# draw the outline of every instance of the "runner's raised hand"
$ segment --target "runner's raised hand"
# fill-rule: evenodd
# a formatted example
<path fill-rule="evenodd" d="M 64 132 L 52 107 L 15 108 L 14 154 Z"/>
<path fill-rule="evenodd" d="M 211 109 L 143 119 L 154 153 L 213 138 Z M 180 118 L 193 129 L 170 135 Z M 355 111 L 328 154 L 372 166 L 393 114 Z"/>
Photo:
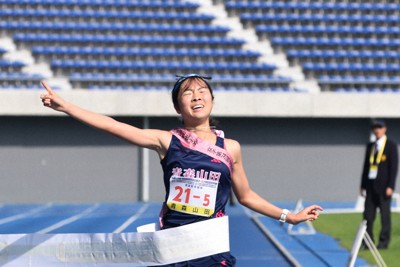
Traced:
<path fill-rule="evenodd" d="M 44 106 L 51 108 L 57 111 L 64 111 L 64 106 L 65 108 L 66 101 L 57 95 L 44 80 L 43 82 L 42 80 L 41 85 L 46 89 L 47 93 L 48 94 L 41 94 L 40 98 L 42 99 L 42 102 Z"/>
<path fill-rule="evenodd" d="M 301 221 L 313 221 L 317 219 L 318 219 L 320 211 L 324 211 L 323 210 L 320 206 L 316 205 L 312 205 L 310 206 L 305 208 L 297 214 L 300 218 Z"/>

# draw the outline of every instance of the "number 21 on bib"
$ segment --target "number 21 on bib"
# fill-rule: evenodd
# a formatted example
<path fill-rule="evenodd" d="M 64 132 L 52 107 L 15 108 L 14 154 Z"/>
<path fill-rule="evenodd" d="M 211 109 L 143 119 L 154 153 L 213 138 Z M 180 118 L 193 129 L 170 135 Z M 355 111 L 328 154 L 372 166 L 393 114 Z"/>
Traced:
<path fill-rule="evenodd" d="M 218 185 L 218 181 L 195 178 L 191 178 L 172 176 L 170 179 L 170 188 L 167 202 L 167 206 L 171 209 L 179 212 L 191 214 L 200 216 L 209 217 L 215 212 L 215 207 Z"/>

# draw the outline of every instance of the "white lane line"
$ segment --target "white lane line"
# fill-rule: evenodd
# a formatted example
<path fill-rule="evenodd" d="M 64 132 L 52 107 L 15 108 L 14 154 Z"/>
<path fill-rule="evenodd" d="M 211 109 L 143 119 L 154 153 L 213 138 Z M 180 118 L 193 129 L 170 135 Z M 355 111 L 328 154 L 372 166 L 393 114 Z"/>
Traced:
<path fill-rule="evenodd" d="M 133 215 L 123 223 L 123 224 L 113 231 L 113 233 L 120 233 L 124 230 L 131 224 L 139 217 L 142 215 L 149 206 L 149 204 L 145 204 L 140 208 L 138 212 Z"/>
<path fill-rule="evenodd" d="M 293 266 L 297 267 L 301 267 L 301 265 L 286 247 L 281 243 L 277 237 L 273 235 L 273 234 L 260 220 L 258 215 L 255 215 L 251 218 L 254 222 L 267 237 L 276 247 L 289 262 Z"/>
<path fill-rule="evenodd" d="M 61 227 L 78 220 L 84 216 L 92 212 L 100 206 L 100 204 L 96 204 L 86 209 L 80 213 L 63 220 L 57 223 L 43 229 L 37 232 L 37 233 L 41 234 L 45 234 L 50 232 Z"/>
<path fill-rule="evenodd" d="M 28 217 L 29 216 L 39 212 L 42 210 L 46 209 L 53 205 L 52 203 L 47 203 L 49 204 L 39 206 L 39 207 L 24 213 L 19 214 L 8 217 L 1 219 L 0 220 L 0 225 L 3 224 L 11 222 Z"/>

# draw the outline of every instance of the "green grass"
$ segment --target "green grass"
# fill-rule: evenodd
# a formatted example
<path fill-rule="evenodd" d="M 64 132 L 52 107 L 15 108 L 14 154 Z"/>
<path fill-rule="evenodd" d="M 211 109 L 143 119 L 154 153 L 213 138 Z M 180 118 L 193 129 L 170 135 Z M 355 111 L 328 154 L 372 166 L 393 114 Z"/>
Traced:
<path fill-rule="evenodd" d="M 350 250 L 351 248 L 360 223 L 362 220 L 362 214 L 358 213 L 353 213 L 349 214 L 321 214 L 318 220 L 314 222 L 315 229 L 320 232 L 325 233 L 330 235 L 339 241 L 341 246 Z M 395 266 L 399 266 L 400 236 L 400 213 L 392 213 L 392 231 L 389 249 L 379 251 L 381 255 L 388 267 Z M 366 260 L 372 264 L 377 264 L 369 250 L 364 250 L 359 252 L 358 256 Z M 380 215 L 379 212 L 374 224 L 374 234 L 375 240 L 378 240 L 380 228 Z"/>

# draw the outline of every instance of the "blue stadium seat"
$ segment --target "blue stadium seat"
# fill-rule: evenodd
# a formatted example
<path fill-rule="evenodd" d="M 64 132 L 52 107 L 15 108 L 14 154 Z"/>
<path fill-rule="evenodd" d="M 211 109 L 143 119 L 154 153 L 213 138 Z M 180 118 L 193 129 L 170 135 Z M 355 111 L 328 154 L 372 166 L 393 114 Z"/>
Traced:
<path fill-rule="evenodd" d="M 365 82 L 369 83 L 382 84 L 399 84 L 400 82 L 400 77 L 396 76 L 389 76 L 391 77 L 383 76 L 320 76 L 318 80 L 322 82 L 341 83 L 360 83 Z"/>
<path fill-rule="evenodd" d="M 135 90 L 137 90 L 139 84 L 144 84 L 152 89 L 157 88 L 157 90 L 171 90 L 171 74 L 159 74 L 159 72 L 152 74 L 145 73 L 141 74 L 113 73 L 104 73 L 98 72 L 94 73 L 86 72 L 76 72 L 70 74 L 69 78 L 72 83 L 80 85 L 87 85 L 88 88 L 97 89 L 105 89 L 110 88 L 110 83 L 117 88 L 129 88 Z M 214 90 L 231 90 L 238 91 L 242 90 L 253 91 L 267 91 L 268 85 L 276 89 L 273 91 L 288 91 L 288 85 L 291 81 L 291 79 L 283 77 L 279 77 L 268 75 L 253 75 L 255 74 L 241 75 L 218 74 L 213 76 L 212 82 Z M 98 84 L 93 85 L 94 81 Z"/>
<path fill-rule="evenodd" d="M 258 58 L 261 54 L 253 51 L 249 51 L 238 49 L 189 49 L 185 48 L 181 49 L 165 48 L 134 48 L 112 47 L 86 47 L 74 46 L 70 47 L 66 46 L 34 46 L 32 49 L 32 53 L 37 54 L 48 54 L 71 55 L 77 54 L 80 55 L 105 55 L 110 56 L 125 55 L 162 56 L 174 56 L 181 57 L 185 56 L 214 57 L 231 57 Z"/>
<path fill-rule="evenodd" d="M 74 44 L 81 44 L 92 43 L 98 46 L 105 45 L 114 45 L 121 46 L 121 44 L 150 45 L 150 44 L 159 46 L 168 45 L 182 45 L 200 48 L 201 47 L 206 48 L 209 46 L 217 46 L 229 48 L 230 47 L 239 47 L 244 44 L 243 40 L 225 37 L 189 36 L 172 36 L 128 35 L 113 35 L 79 34 L 50 34 L 42 33 L 38 34 L 22 33 L 17 33 L 13 35 L 13 39 L 18 42 L 24 42 L 37 44 L 41 45 L 46 43 L 51 44 L 57 43 L 61 45 Z"/>
<path fill-rule="evenodd" d="M 181 1 L 179 0 L 154 0 L 150 1 L 142 0 L 104 0 L 100 1 L 86 0 L 71 0 L 67 1 L 63 0 L 2 0 L 2 4 L 27 5 L 40 5 L 63 6 L 81 6 L 104 7 L 118 7 L 120 6 L 132 8 L 135 7 L 155 7 L 166 8 L 170 7 L 177 8 L 197 8 L 199 5 L 195 3 Z"/>
<path fill-rule="evenodd" d="M 118 69 L 122 70 L 139 68 L 144 69 L 190 69 L 213 70 L 217 71 L 220 70 L 232 70 L 255 71 L 273 71 L 276 67 L 270 64 L 239 62 L 173 62 L 169 61 L 161 62 L 135 61 L 136 62 L 128 61 L 89 61 L 67 60 L 55 60 L 50 63 L 53 68 L 80 69 Z"/>
<path fill-rule="evenodd" d="M 334 90 L 335 92 L 342 93 L 374 93 L 372 92 L 379 93 L 400 93 L 400 88 L 387 88 L 383 89 L 378 87 L 379 88 L 370 88 L 372 89 L 366 88 L 338 88 Z"/>
<path fill-rule="evenodd" d="M 384 27 L 368 27 L 356 26 L 316 25 L 317 26 L 311 25 L 257 25 L 255 29 L 260 34 L 265 33 L 269 34 L 273 34 L 281 36 L 287 36 L 287 34 L 294 36 L 326 36 L 326 34 L 341 34 L 343 37 L 343 34 L 347 34 L 355 36 L 360 36 L 369 37 L 372 35 L 391 35 L 394 37 L 399 36 L 400 32 L 400 27 L 390 27 L 392 28 Z"/>
<path fill-rule="evenodd" d="M 99 18 L 119 20 L 136 19 L 159 20 L 174 20 L 195 21 L 210 22 L 214 17 L 210 15 L 196 13 L 182 12 L 157 12 L 143 11 L 145 12 L 125 11 L 93 10 L 58 10 L 50 9 L 52 10 L 34 9 L 2 9 L 0 12 L 0 17 L 5 17 L 8 19 L 14 19 L 18 17 L 22 17 L 27 19 L 38 18 L 42 19 L 42 21 L 50 20 L 54 18 L 58 19 L 63 18 L 81 18 L 94 19 Z"/>
<path fill-rule="evenodd" d="M 9 73 L 5 72 L 0 72 L 0 78 L 3 79 L 17 79 L 21 80 L 34 79 L 36 80 L 43 79 L 43 77 L 42 75 L 34 74 L 29 74 L 18 72 L 13 72 Z"/>
<path fill-rule="evenodd" d="M 395 3 L 391 4 L 374 3 L 370 3 L 328 2 L 277 2 L 279 1 L 266 2 L 228 1 L 225 4 L 227 8 L 232 8 L 242 10 L 253 10 L 278 9 L 289 10 L 293 9 L 300 10 L 319 10 L 350 11 L 358 11 L 356 10 L 369 11 L 377 10 L 380 11 L 400 11 L 400 5 Z"/>
<path fill-rule="evenodd" d="M 306 38 L 298 37 L 300 38 L 286 37 L 276 37 L 271 40 L 273 44 L 277 45 L 288 46 L 308 46 L 312 45 L 319 46 L 346 46 L 369 47 L 379 47 L 383 46 L 394 47 L 398 47 L 400 44 L 400 39 L 392 39 L 384 38 L 380 39 L 358 38 Z"/>
<path fill-rule="evenodd" d="M 159 34 L 186 34 L 190 33 L 198 35 L 199 34 L 205 34 L 208 36 L 217 35 L 224 35 L 229 31 L 228 27 L 210 25 L 184 24 L 186 25 L 166 24 L 144 23 L 137 24 L 115 23 L 98 23 L 62 22 L 40 21 L 7 21 L 0 21 L 0 29 L 12 31 L 35 33 L 34 32 L 56 31 L 60 33 L 65 32 L 69 33 L 86 31 L 84 32 L 97 32 L 103 34 L 106 32 L 111 33 L 119 32 L 127 34 L 131 32 L 146 32 L 150 34 L 153 32 L 157 32 Z"/>
<path fill-rule="evenodd" d="M 44 77 L 40 75 L 36 74 L 28 74 L 16 71 L 10 72 L 4 72 L 0 71 L 0 89 L 21 89 L 19 88 L 28 89 L 37 89 L 41 88 L 40 81 L 44 79 Z"/>
<path fill-rule="evenodd" d="M 343 23 L 347 22 L 354 23 L 354 22 L 361 23 L 395 23 L 395 26 L 398 22 L 398 17 L 395 15 L 387 15 L 389 16 L 382 15 L 360 14 L 321 14 L 299 13 L 243 13 L 239 15 L 242 21 L 252 21 L 260 23 L 266 23 L 279 24 L 283 21 L 291 22 L 295 23 L 308 22 L 313 22 L 315 26 L 325 22 L 330 22 Z"/>
<path fill-rule="evenodd" d="M 340 63 L 321 63 L 307 62 L 303 64 L 303 68 L 307 70 L 311 70 L 334 71 L 369 71 L 380 72 L 385 71 L 392 72 L 396 72 L 400 71 L 400 64 L 374 64 L 346 63 L 348 64 Z"/>
<path fill-rule="evenodd" d="M 10 72 L 14 71 L 19 70 L 26 65 L 26 64 L 20 61 L 2 60 L 0 60 L 0 71 L 4 71 L 5 70 L 9 72 Z"/>
<path fill-rule="evenodd" d="M 299 50 L 295 49 L 291 49 L 286 52 L 289 60 L 295 64 L 300 65 L 306 62 L 312 61 L 315 63 L 321 62 L 325 63 L 344 62 L 353 61 L 360 63 L 369 63 L 373 62 L 376 64 L 400 64 L 400 51 L 366 50 L 337 50 L 325 49 L 327 50 L 319 49 L 312 50 L 308 49 L 303 49 Z"/>

